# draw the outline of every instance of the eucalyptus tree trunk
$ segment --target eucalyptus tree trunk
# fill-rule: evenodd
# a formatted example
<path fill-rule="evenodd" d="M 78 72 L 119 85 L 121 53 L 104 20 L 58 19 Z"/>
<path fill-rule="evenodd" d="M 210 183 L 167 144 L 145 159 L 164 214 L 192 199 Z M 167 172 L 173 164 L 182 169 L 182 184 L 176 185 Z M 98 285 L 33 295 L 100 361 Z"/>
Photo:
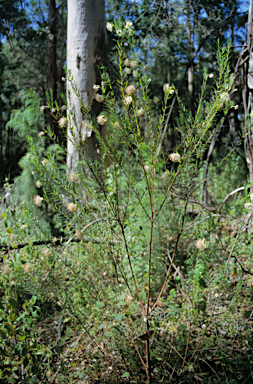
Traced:
<path fill-rule="evenodd" d="M 250 0 L 250 4 L 248 18 L 248 28 L 247 41 L 247 45 L 249 56 L 249 61 L 247 78 L 248 92 L 248 101 L 247 106 L 245 110 L 245 118 L 251 113 L 250 121 L 249 122 L 247 128 L 246 146 L 247 160 L 250 176 L 250 180 L 253 181 L 253 135 L 252 131 L 253 123 L 253 78 L 252 74 L 253 72 L 253 0 Z M 251 188 L 251 193 L 253 190 L 253 188 Z"/>
<path fill-rule="evenodd" d="M 98 150 L 96 146 L 96 139 L 94 134 L 87 129 L 86 119 L 81 109 L 80 99 L 84 107 L 92 108 L 92 112 L 93 116 L 98 113 L 100 106 L 94 99 L 95 93 L 92 85 L 100 83 L 98 65 L 106 63 L 106 43 L 105 20 L 105 0 L 68 0 L 67 50 L 67 67 L 70 72 L 73 79 L 73 83 L 68 80 L 67 85 L 68 115 L 68 138 L 67 149 L 68 153 L 67 158 L 67 162 L 68 168 L 73 170 L 76 166 L 79 159 L 79 153 L 78 149 L 82 141 L 85 143 L 85 147 L 92 157 L 96 159 Z M 78 98 L 73 89 L 74 84 L 78 93 Z"/>
<path fill-rule="evenodd" d="M 188 69 L 188 83 L 189 103 L 189 109 L 193 114 L 194 112 L 194 64 L 192 60 L 191 63 Z M 193 34 L 192 27 L 190 10 L 190 6 L 188 4 L 187 13 L 187 33 L 188 47 L 190 51 L 192 56 L 194 52 L 192 40 L 192 32 Z"/>
<path fill-rule="evenodd" d="M 49 91 L 52 90 L 53 94 L 53 100 L 57 100 L 57 54 L 56 50 L 57 46 L 57 13 L 56 4 L 55 0 L 49 0 L 48 5 L 49 5 L 48 24 L 49 29 L 48 42 L 48 87 Z M 59 137 L 59 133 L 57 125 L 53 114 L 49 112 L 49 123 L 51 131 L 55 133 L 57 137 Z"/>

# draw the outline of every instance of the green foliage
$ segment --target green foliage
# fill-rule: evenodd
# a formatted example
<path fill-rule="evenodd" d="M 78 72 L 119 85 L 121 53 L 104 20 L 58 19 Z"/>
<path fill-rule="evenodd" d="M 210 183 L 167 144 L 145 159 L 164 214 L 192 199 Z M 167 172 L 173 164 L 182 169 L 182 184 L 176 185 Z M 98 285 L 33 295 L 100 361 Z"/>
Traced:
<path fill-rule="evenodd" d="M 12 111 L 11 117 L 9 121 L 6 125 L 7 130 L 11 128 L 16 132 L 18 132 L 20 138 L 26 143 L 28 136 L 34 139 L 35 143 L 41 145 L 41 140 L 39 140 L 38 133 L 43 130 L 45 123 L 42 113 L 40 111 L 40 107 L 41 103 L 39 98 L 34 90 L 31 89 L 27 91 L 22 91 L 20 95 L 21 108 Z"/>
<path fill-rule="evenodd" d="M 235 178 L 230 174 L 232 169 L 240 169 L 240 160 L 233 154 L 230 161 L 228 156 L 213 166 L 206 181 L 215 183 L 212 189 L 215 201 L 207 200 L 207 206 L 199 202 L 203 180 L 202 160 L 225 115 L 234 107 L 228 96 L 234 82 L 229 69 L 229 48 L 219 47 L 217 59 L 219 73 L 211 97 L 206 100 L 206 91 L 210 77 L 205 73 L 195 117 L 186 109 L 174 85 L 164 84 L 163 105 L 160 114 L 150 94 L 150 75 L 146 66 L 139 65 L 135 49 L 136 35 L 131 32 L 131 25 L 123 25 L 123 20 L 117 20 L 112 28 L 116 39 L 118 77 L 114 82 L 104 70 L 98 92 L 103 98 L 103 113 L 93 122 L 88 111 L 82 104 L 82 109 L 96 135 L 98 155 L 94 160 L 86 142 L 75 136 L 71 121 L 71 110 L 68 116 L 68 136 L 75 143 L 80 159 L 76 169 L 66 170 L 63 161 L 64 151 L 56 144 L 47 150 L 41 150 L 35 134 L 31 139 L 30 156 L 25 160 L 42 185 L 43 192 L 35 191 L 28 204 L 14 211 L 6 210 L 3 217 L 7 244 L 14 246 L 5 250 L 1 277 L 3 294 L 2 305 L 4 351 L 9 360 L 1 366 L 3 378 L 9 375 L 12 360 L 18 361 L 14 379 L 30 382 L 33 378 L 54 382 L 55 378 L 63 383 L 84 380 L 92 382 L 117 383 L 129 381 L 134 383 L 171 381 L 193 383 L 197 380 L 207 383 L 215 381 L 241 383 L 251 374 L 252 344 L 250 313 L 251 309 L 252 280 L 249 276 L 251 248 L 245 210 L 228 202 L 219 210 L 221 200 L 232 185 L 237 187 Z M 163 143 L 167 133 L 166 119 L 174 96 L 177 100 L 179 119 L 171 129 L 179 138 L 170 152 Z M 44 327 L 49 318 L 58 323 L 58 336 L 41 335 L 40 344 L 35 343 L 40 327 Z M 61 234 L 57 237 L 44 227 L 39 213 L 49 212 Z M 26 353 L 28 363 L 22 370 L 23 350 L 26 340 L 30 343 Z M 14 323 L 18 337 L 15 341 L 14 356 L 11 347 Z M 230 177 L 226 188 L 219 178 L 219 173 Z M 127 68 L 136 68 L 138 76 L 131 77 Z M 53 140 L 54 136 L 49 128 L 44 132 Z M 51 102 L 51 108 L 57 109 L 57 119 L 61 110 Z M 31 208 L 32 199 L 37 212 Z M 74 83 L 70 73 L 68 81 Z M 106 119 L 106 132 L 102 131 Z M 26 325 L 33 324 L 33 331 Z"/>

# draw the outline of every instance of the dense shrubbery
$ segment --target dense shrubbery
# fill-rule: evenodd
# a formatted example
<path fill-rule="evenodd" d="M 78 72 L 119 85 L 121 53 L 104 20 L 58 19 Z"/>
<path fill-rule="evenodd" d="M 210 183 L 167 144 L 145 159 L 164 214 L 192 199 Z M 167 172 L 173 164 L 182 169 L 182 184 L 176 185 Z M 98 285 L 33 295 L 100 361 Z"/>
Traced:
<path fill-rule="evenodd" d="M 217 81 L 205 72 L 198 109 L 194 118 L 183 106 L 174 87 L 164 83 L 164 102 L 160 117 L 154 100 L 149 99 L 149 70 L 138 63 L 132 46 L 132 57 L 125 57 L 123 48 L 131 25 L 126 29 L 116 25 L 119 36 L 117 44 L 120 78 L 113 84 L 105 71 L 102 75 L 103 83 L 96 88 L 98 101 L 103 103 L 103 113 L 93 122 L 88 111 L 82 106 L 90 128 L 95 132 L 98 141 L 99 157 L 95 162 L 83 141 L 77 148 L 80 160 L 77 169 L 66 172 L 62 162 L 62 150 L 56 143 L 45 152 L 40 151 L 32 139 L 28 159 L 36 187 L 33 198 L 34 208 L 31 199 L 2 212 L 4 226 L 0 229 L 6 246 L 2 254 L 3 262 L 1 272 L 1 380 L 12 383 L 25 382 L 85 383 L 160 382 L 247 383 L 251 381 L 252 342 L 251 337 L 251 297 L 253 284 L 251 277 L 250 215 L 242 207 L 248 200 L 247 184 L 244 195 L 232 201 L 232 197 L 220 207 L 226 195 L 238 186 L 232 173 L 238 166 L 237 177 L 242 177 L 240 159 L 234 152 L 209 170 L 207 206 L 199 203 L 203 181 L 203 156 L 228 111 L 234 107 L 228 96 L 233 86 L 233 78 L 229 71 L 229 48 L 218 48 L 219 77 Z M 173 132 L 179 138 L 172 154 L 167 152 L 163 142 L 167 114 L 173 97 L 177 98 L 180 118 Z M 212 82 L 214 89 L 210 102 L 205 101 L 206 82 Z M 56 116 L 64 126 L 59 106 L 50 104 L 50 108 L 56 108 Z M 69 134 L 74 142 L 82 140 L 74 137 L 70 127 L 71 116 L 68 112 Z M 136 72 L 134 77 L 127 73 L 130 65 Z M 101 125 L 106 125 L 106 135 L 101 134 Z M 53 135 L 48 128 L 45 133 L 53 141 Z M 122 96 L 116 99 L 117 89 Z M 52 224 L 45 226 L 45 219 Z"/>

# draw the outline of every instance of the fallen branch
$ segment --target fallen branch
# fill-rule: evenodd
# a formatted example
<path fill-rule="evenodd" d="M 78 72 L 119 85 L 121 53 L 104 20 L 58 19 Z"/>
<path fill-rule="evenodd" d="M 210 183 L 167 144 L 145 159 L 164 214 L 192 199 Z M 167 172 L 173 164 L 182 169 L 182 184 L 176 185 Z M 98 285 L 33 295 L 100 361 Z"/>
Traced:
<path fill-rule="evenodd" d="M 218 210 L 218 213 L 221 213 L 221 209 L 224 204 L 232 195 L 244 190 L 245 188 L 245 187 L 241 187 L 239 188 L 238 188 L 235 190 L 231 192 L 225 197 L 220 206 Z M 249 188 L 252 186 L 250 186 L 246 187 Z"/>

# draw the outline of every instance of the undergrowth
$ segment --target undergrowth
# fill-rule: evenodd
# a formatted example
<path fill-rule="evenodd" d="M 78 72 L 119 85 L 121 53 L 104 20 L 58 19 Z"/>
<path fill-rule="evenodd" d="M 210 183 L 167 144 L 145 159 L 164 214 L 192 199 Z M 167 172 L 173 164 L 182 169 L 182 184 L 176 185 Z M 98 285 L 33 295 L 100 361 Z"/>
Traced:
<path fill-rule="evenodd" d="M 2 262 L 0 282 L 1 302 L 0 306 L 1 324 L 0 371 L 2 381 L 10 383 L 163 383 L 252 383 L 252 321 L 251 208 L 247 183 L 236 196 L 222 203 L 227 194 L 231 192 L 231 182 L 225 175 L 230 175 L 231 164 L 229 155 L 210 168 L 207 181 L 209 194 L 206 205 L 200 202 L 203 179 L 203 154 L 208 148 L 225 117 L 234 106 L 229 96 L 233 86 L 233 78 L 229 70 L 229 48 L 219 47 L 217 57 L 219 76 L 217 80 L 205 73 L 196 115 L 192 116 L 183 105 L 174 85 L 164 84 L 164 99 L 161 114 L 157 114 L 156 100 L 149 99 L 149 76 L 147 67 L 141 65 L 134 47 L 134 36 L 129 32 L 131 26 L 113 25 L 118 34 L 117 39 L 119 78 L 112 82 L 105 69 L 101 69 L 102 83 L 95 87 L 98 102 L 102 102 L 103 112 L 93 120 L 87 107 L 83 105 L 84 127 L 96 136 L 98 156 L 94 159 L 81 135 L 72 125 L 73 117 L 70 109 L 66 118 L 50 100 L 48 106 L 54 113 L 71 141 L 76 145 L 80 160 L 76 168 L 65 171 L 62 158 L 64 151 L 57 143 L 47 151 L 39 151 L 32 137 L 27 160 L 35 178 L 36 194 L 25 201 L 21 195 L 20 203 L 2 210 Z M 174 96 L 178 106 L 178 124 L 172 129 L 178 140 L 172 154 L 168 152 L 164 143 L 168 123 L 167 118 Z M 205 99 L 206 84 L 213 81 L 213 94 L 208 103 Z M 240 168 L 240 159 L 231 151 L 233 169 Z M 123 44 L 131 39 L 131 53 L 126 57 Z M 52 140 L 56 139 L 49 128 L 43 131 Z M 48 215 L 54 228 L 44 224 Z M 73 78 L 68 73 L 68 80 L 75 87 Z M 106 126 L 106 135 L 101 133 L 102 126 Z M 239 187 L 233 178 L 233 188 Z"/>

